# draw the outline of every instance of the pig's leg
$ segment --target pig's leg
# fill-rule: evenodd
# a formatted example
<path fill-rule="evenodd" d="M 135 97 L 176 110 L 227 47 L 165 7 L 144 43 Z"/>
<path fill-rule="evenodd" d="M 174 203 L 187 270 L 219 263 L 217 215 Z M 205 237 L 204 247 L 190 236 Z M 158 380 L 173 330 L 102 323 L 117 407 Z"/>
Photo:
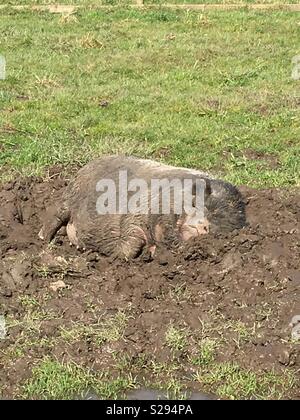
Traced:
<path fill-rule="evenodd" d="M 117 249 L 117 253 L 122 256 L 126 259 L 131 259 L 136 257 L 141 254 L 144 248 L 148 243 L 147 235 L 145 230 L 136 224 L 129 222 L 125 219 L 121 225 L 120 234 L 120 238 L 119 243 Z"/>
<path fill-rule="evenodd" d="M 46 215 L 46 220 L 42 228 L 38 234 L 39 238 L 49 243 L 54 237 L 58 231 L 62 226 L 67 224 L 70 218 L 70 211 L 64 208 L 56 209 L 58 208 L 52 208 Z"/>
<path fill-rule="evenodd" d="M 78 240 L 76 228 L 74 224 L 69 222 L 66 227 L 67 235 L 71 245 L 75 245 L 75 246 L 79 247 L 79 242 Z"/>
<path fill-rule="evenodd" d="M 161 224 L 157 223 L 154 228 L 154 231 L 152 235 L 151 234 L 152 240 L 146 242 L 150 244 L 149 245 L 145 247 L 144 258 L 146 260 L 151 260 L 153 259 L 156 252 L 157 246 L 158 243 L 162 243 L 164 239 L 164 229 Z"/>

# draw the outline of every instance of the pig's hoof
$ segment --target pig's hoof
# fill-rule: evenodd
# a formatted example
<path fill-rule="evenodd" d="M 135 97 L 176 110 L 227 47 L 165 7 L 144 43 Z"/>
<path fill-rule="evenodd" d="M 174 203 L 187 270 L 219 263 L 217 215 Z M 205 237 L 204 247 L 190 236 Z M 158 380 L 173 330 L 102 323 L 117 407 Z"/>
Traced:
<path fill-rule="evenodd" d="M 154 258 L 154 257 L 156 250 L 156 245 L 152 245 L 151 247 L 150 245 L 149 252 L 152 258 Z"/>
<path fill-rule="evenodd" d="M 79 249 L 78 247 L 78 243 L 77 232 L 74 224 L 69 222 L 66 228 L 67 235 L 69 240 L 72 244 L 77 246 L 77 249 Z"/>
<path fill-rule="evenodd" d="M 39 239 L 40 239 L 44 241 L 45 237 L 44 238 L 44 233 L 43 228 L 39 231 L 38 235 Z"/>
<path fill-rule="evenodd" d="M 295 315 L 292 319 L 290 325 L 291 328 L 292 326 L 292 339 L 296 341 L 299 341 L 300 339 L 300 315 Z"/>
<path fill-rule="evenodd" d="M 156 248 L 156 245 L 151 245 L 153 246 L 146 247 L 142 253 L 141 258 L 144 262 L 149 262 L 153 261 L 154 256 Z"/>

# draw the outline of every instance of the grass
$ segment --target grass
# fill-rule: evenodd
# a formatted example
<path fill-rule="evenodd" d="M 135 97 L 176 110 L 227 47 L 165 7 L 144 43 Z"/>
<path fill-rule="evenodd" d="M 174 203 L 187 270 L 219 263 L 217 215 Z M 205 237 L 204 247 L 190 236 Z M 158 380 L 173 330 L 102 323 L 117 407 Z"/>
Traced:
<path fill-rule="evenodd" d="M 133 388 L 135 383 L 133 378 L 128 375 L 125 377 L 107 380 L 107 374 L 96 374 L 72 362 L 63 364 L 49 358 L 45 358 L 39 365 L 34 368 L 32 378 L 24 384 L 21 392 L 20 397 L 24 398 L 51 399 L 70 399 L 83 397 L 85 392 L 92 392 L 103 399 L 116 398 L 125 390 Z"/>
<path fill-rule="evenodd" d="M 233 339 L 237 347 L 239 348 L 244 344 L 250 341 L 251 339 L 255 334 L 255 325 L 251 328 L 244 323 L 240 321 L 230 321 L 226 323 L 226 329 L 227 329 L 233 332 L 235 336 Z"/>
<path fill-rule="evenodd" d="M 53 313 L 44 311 L 39 303 L 35 299 L 24 296 L 19 299 L 26 310 L 23 320 L 17 320 L 7 319 L 7 330 L 9 331 L 14 328 L 20 329 L 20 333 L 15 341 L 2 352 L 7 362 L 23 355 L 31 348 L 51 348 L 56 344 L 63 342 L 66 345 L 71 346 L 81 341 L 92 341 L 98 348 L 107 343 L 112 343 L 121 340 L 129 317 L 122 311 L 117 312 L 116 315 L 100 320 L 96 323 L 92 322 L 87 325 L 81 322 L 73 323 L 67 326 L 60 326 L 57 330 L 55 337 L 41 336 L 41 325 L 43 321 L 58 319 L 57 315 Z"/>
<path fill-rule="evenodd" d="M 79 10 L 72 19 L 64 19 L 59 15 L 44 12 L 16 11 L 5 9 L 0 11 L 0 54 L 5 56 L 7 63 L 7 79 L 0 82 L 0 160 L 2 177 L 13 176 L 17 171 L 25 174 L 42 173 L 46 166 L 57 164 L 84 163 L 94 157 L 110 153 L 124 153 L 161 160 L 168 163 L 212 171 L 235 183 L 259 186 L 299 186 L 299 81 L 291 80 L 292 57 L 300 53 L 298 43 L 300 28 L 297 14 L 285 12 L 249 12 L 245 11 L 201 13 L 160 9 L 148 11 L 119 8 L 105 10 Z M 100 106 L 105 100 L 108 106 Z"/>
<path fill-rule="evenodd" d="M 63 327 L 62 319 L 55 333 L 50 336 L 43 333 L 40 327 L 42 320 L 55 319 L 55 314 L 37 312 L 41 305 L 33 299 L 22 297 L 22 304 L 26 310 L 24 319 L 20 322 L 7 319 L 8 333 L 15 338 L 6 349 L 0 350 L 6 369 L 12 368 L 20 360 L 25 360 L 28 351 L 35 355 L 30 359 L 33 366 L 31 374 L 15 385 L 14 398 L 31 399 L 63 399 L 86 398 L 87 393 L 101 398 L 122 399 L 129 390 L 144 387 L 151 389 L 160 389 L 172 399 L 183 399 L 188 396 L 190 387 L 213 393 L 222 398 L 237 399 L 272 399 L 283 398 L 295 389 L 299 384 L 294 371 L 284 368 L 276 371 L 264 371 L 259 369 L 248 369 L 239 363 L 224 359 L 227 346 L 226 333 L 229 329 L 228 324 L 221 325 L 220 338 L 214 338 L 216 331 L 204 327 L 199 331 L 188 331 L 174 323 L 166 328 L 165 343 L 159 352 L 132 354 L 117 349 L 123 348 L 126 341 L 123 336 L 128 318 L 122 311 L 111 317 L 107 317 L 100 323 L 87 325 L 75 324 L 71 327 Z M 90 364 L 89 359 L 82 356 L 78 359 L 73 349 L 87 341 L 94 351 L 99 349 L 101 357 Z M 241 323 L 231 324 L 230 328 L 244 339 L 247 329 Z M 241 339 L 237 348 L 242 353 L 245 342 Z M 55 349 L 60 349 L 61 356 L 57 358 L 53 356 Z M 162 360 L 159 355 L 166 347 L 168 351 Z M 12 335 L 13 328 L 18 328 L 18 333 Z M 100 364 L 103 358 L 104 367 Z"/>
<path fill-rule="evenodd" d="M 206 366 L 210 364 L 215 360 L 216 350 L 218 346 L 217 340 L 209 338 L 205 338 L 200 341 L 198 350 L 196 355 L 190 357 L 190 361 L 193 365 L 198 366 Z"/>
<path fill-rule="evenodd" d="M 121 339 L 126 326 L 128 320 L 128 316 L 123 312 L 119 311 L 116 315 L 103 321 L 93 325 L 83 325 L 79 324 L 67 329 L 62 327 L 61 330 L 61 336 L 66 342 L 73 343 L 81 339 L 93 338 L 96 344 L 99 346 L 107 342 L 112 342 L 117 341 Z"/>
<path fill-rule="evenodd" d="M 47 292 L 42 296 L 34 297 L 23 294 L 19 299 L 24 312 L 19 320 L 6 317 L 8 337 L 13 337 L 7 347 L 0 349 L 1 359 L 9 371 L 21 360 L 25 360 L 28 352 L 34 355 L 30 357 L 33 367 L 31 377 L 26 376 L 15 388 L 14 393 L 15 398 L 37 399 L 60 399 L 85 398 L 87 392 L 102 398 L 116 398 L 125 397 L 128 390 L 143 387 L 161 390 L 171 398 L 179 399 L 188 397 L 191 384 L 193 388 L 213 393 L 222 398 L 237 399 L 274 399 L 283 398 L 298 387 L 299 382 L 296 378 L 296 372 L 291 369 L 276 367 L 276 371 L 250 368 L 243 365 L 243 354 L 252 338 L 256 338 L 257 332 L 255 326 L 241 321 L 227 320 L 220 317 L 218 327 L 208 321 L 200 322 L 201 327 L 195 331 L 173 322 L 166 326 L 165 339 L 160 349 L 155 349 L 153 353 L 145 352 L 133 355 L 121 350 L 126 348 L 127 339 L 123 334 L 130 318 L 135 314 L 128 310 L 120 311 L 113 315 L 101 316 L 101 309 L 87 301 L 87 310 L 88 318 L 84 321 L 71 322 L 63 319 L 56 313 L 46 309 L 45 304 L 49 297 Z M 95 361 L 90 363 L 85 355 L 78 356 L 75 348 L 84 348 L 84 343 L 88 343 L 92 354 L 98 352 Z M 44 322 L 58 320 L 57 327 L 50 335 L 43 328 Z M 235 347 L 234 362 L 228 355 L 228 345 Z M 60 358 L 53 358 L 55 350 L 59 349 Z M 217 315 L 211 313 L 212 320 Z M 163 359 L 159 354 L 164 353 Z M 100 362 L 103 358 L 104 366 Z M 2 392 L 6 392 L 5 385 Z"/>
<path fill-rule="evenodd" d="M 173 351 L 183 351 L 185 348 L 187 344 L 187 334 L 185 330 L 180 328 L 175 327 L 174 325 L 170 325 L 167 330 L 166 332 L 165 339 L 167 346 Z"/>
<path fill-rule="evenodd" d="M 115 399 L 125 396 L 125 392 L 138 387 L 137 380 L 129 373 L 123 372 L 115 378 L 111 378 L 107 373 L 97 373 L 81 366 L 73 362 L 61 363 L 46 356 L 32 371 L 32 377 L 23 384 L 20 390 L 19 398 L 28 399 L 64 399 L 85 398 L 86 395 L 92 395 L 102 399 Z M 169 398 L 184 398 L 184 394 L 182 391 L 182 383 L 173 376 L 163 384 L 163 389 Z M 157 382 L 156 386 L 158 389 L 162 386 Z"/>
<path fill-rule="evenodd" d="M 168 363 L 152 363 L 149 371 L 154 375 L 151 380 L 144 379 L 141 381 L 132 373 L 136 367 L 143 368 L 144 372 L 148 370 L 143 364 L 134 366 L 128 357 L 125 364 L 125 354 L 121 355 L 117 364 L 119 370 L 113 375 L 109 372 L 98 371 L 79 365 L 74 362 L 62 362 L 46 356 L 33 368 L 31 377 L 23 383 L 19 389 L 18 397 L 29 399 L 64 399 L 83 398 L 87 393 L 95 395 L 99 398 L 110 399 L 125 397 L 126 391 L 144 386 L 150 389 L 160 389 L 167 393 L 169 398 L 183 399 L 188 396 L 185 383 L 186 378 L 182 376 L 180 365 Z M 213 358 L 208 358 L 205 364 L 200 363 L 193 379 L 198 382 L 201 389 L 216 393 L 219 397 L 229 399 L 277 399 L 284 398 L 286 392 L 290 391 L 298 383 L 295 374 L 286 370 L 279 374 L 272 371 L 266 372 L 247 369 L 234 362 L 226 362 L 220 363 L 214 362 Z"/>
<path fill-rule="evenodd" d="M 294 386 L 296 382 L 296 376 L 286 370 L 280 375 L 273 372 L 264 372 L 256 373 L 248 369 L 241 368 L 237 363 L 229 362 L 209 365 L 209 369 L 197 372 L 196 379 L 204 386 L 209 385 L 211 391 L 212 387 L 220 397 L 231 399 L 278 399 L 283 397 L 285 390 Z"/>
<path fill-rule="evenodd" d="M 120 5 L 118 6 L 123 6 L 127 4 L 136 4 L 139 0 L 7 0 L 4 4 L 28 5 L 43 4 L 61 4 L 78 5 L 82 6 L 86 5 L 91 6 L 91 5 L 96 6 L 102 5 L 113 6 Z M 290 3 L 297 3 L 297 0 L 282 0 L 278 2 L 271 0 L 207 0 L 143 0 L 144 5 L 178 4 L 241 4 L 239 3 L 248 4 L 268 4 L 277 3 L 281 4 Z"/>

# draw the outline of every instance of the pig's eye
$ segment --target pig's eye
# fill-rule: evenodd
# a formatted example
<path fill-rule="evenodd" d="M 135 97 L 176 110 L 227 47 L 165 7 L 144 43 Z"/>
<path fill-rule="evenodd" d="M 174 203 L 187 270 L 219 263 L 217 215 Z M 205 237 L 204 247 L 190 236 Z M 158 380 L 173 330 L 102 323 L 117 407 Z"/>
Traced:
<path fill-rule="evenodd" d="M 204 226 L 204 230 L 205 232 L 209 232 L 209 227 L 208 226 Z"/>

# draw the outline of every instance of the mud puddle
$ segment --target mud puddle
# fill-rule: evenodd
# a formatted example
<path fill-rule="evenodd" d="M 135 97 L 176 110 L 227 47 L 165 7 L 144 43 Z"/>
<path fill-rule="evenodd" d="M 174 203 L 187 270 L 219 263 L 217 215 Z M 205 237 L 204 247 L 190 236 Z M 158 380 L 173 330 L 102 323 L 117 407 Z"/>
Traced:
<path fill-rule="evenodd" d="M 164 391 L 152 389 L 142 388 L 140 389 L 134 390 L 127 393 L 125 397 L 126 400 L 170 400 L 168 393 L 168 391 Z M 180 394 L 178 399 L 191 400 L 215 400 L 216 398 L 215 396 L 205 393 L 197 392 L 185 391 Z M 102 398 L 93 391 L 88 391 L 80 396 L 75 397 L 74 399 L 87 400 L 101 400 Z"/>

